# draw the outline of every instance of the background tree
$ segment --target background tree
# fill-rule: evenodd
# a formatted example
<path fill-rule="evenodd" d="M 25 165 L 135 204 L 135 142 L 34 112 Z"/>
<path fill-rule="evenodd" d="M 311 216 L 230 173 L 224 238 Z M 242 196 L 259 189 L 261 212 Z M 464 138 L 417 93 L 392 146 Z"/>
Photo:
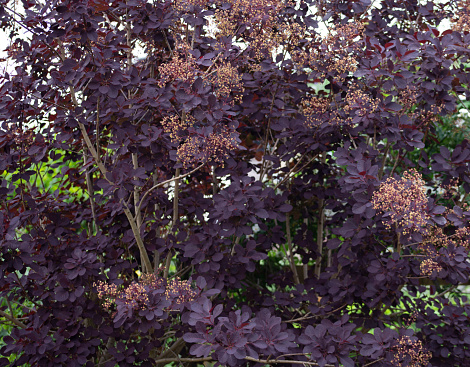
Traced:
<path fill-rule="evenodd" d="M 0 22 L 12 40 L 7 52 L 15 64 L 14 72 L 4 73 L 0 90 L 0 169 L 2 173 L 0 213 L 1 322 L 12 327 L 11 335 L 3 337 L 0 365 L 77 366 L 134 366 L 193 365 L 211 361 L 224 366 L 300 365 L 319 366 L 467 366 L 470 359 L 470 307 L 457 286 L 468 281 L 470 150 L 468 140 L 446 137 L 441 124 L 469 97 L 470 1 L 426 2 L 411 0 L 299 1 L 243 0 L 105 1 L 101 0 L 23 1 L 0 1 Z M 453 28 L 440 33 L 436 28 L 447 19 Z"/>

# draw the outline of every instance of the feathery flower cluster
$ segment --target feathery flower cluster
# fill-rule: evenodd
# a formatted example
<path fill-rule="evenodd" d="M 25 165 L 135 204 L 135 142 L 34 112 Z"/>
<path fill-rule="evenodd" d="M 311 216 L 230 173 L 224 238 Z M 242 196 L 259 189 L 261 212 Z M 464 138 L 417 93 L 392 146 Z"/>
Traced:
<path fill-rule="evenodd" d="M 408 315 L 408 317 L 404 317 L 404 325 L 406 325 L 408 327 L 417 321 L 418 312 L 416 311 L 414 311 L 414 312 Z"/>
<path fill-rule="evenodd" d="M 237 92 L 237 95 L 233 99 L 240 102 L 244 91 L 242 80 L 242 76 L 238 72 L 237 68 L 232 66 L 229 62 L 222 62 L 221 65 L 218 65 L 215 70 L 211 72 L 207 80 L 208 82 L 212 83 L 216 90 L 215 91 L 217 97 L 221 98 L 225 98 L 229 96 L 233 92 Z"/>
<path fill-rule="evenodd" d="M 421 262 L 420 267 L 421 274 L 425 276 L 430 276 L 434 273 L 437 273 L 444 269 L 442 267 L 437 261 L 431 258 L 427 258 Z"/>
<path fill-rule="evenodd" d="M 203 8 L 211 1 L 209 0 L 175 0 L 173 4 L 173 6 L 177 11 L 181 12 L 185 12 L 191 10 L 192 7 L 198 6 Z"/>
<path fill-rule="evenodd" d="M 14 141 L 17 145 L 23 144 L 28 146 L 32 144 L 34 140 L 34 133 L 33 129 L 29 129 L 25 130 L 19 128 L 15 128 L 10 131 L 6 133 L 10 136 L 10 140 Z"/>
<path fill-rule="evenodd" d="M 303 113 L 307 117 L 306 123 L 308 127 L 312 127 L 319 126 L 323 123 L 328 120 L 328 116 L 325 116 L 328 110 L 330 103 L 327 98 L 322 98 L 313 96 L 307 99 L 304 99 L 301 104 Z"/>
<path fill-rule="evenodd" d="M 396 225 L 402 228 L 404 234 L 408 234 L 412 231 L 420 231 L 428 223 L 429 216 L 426 212 L 427 204 L 428 200 L 425 194 L 425 184 L 421 176 L 416 170 L 405 171 L 402 178 L 394 178 L 390 177 L 380 186 L 378 191 L 374 192 L 372 200 L 373 208 L 385 214 L 390 219 L 382 221 L 387 228 L 391 229 L 392 225 Z"/>
<path fill-rule="evenodd" d="M 290 23 L 286 24 L 284 23 L 279 26 L 279 30 L 282 35 L 282 39 L 289 42 L 289 44 L 294 45 L 294 46 L 298 44 L 300 40 L 305 38 L 306 36 L 307 30 L 305 26 L 302 26 L 297 23 Z"/>
<path fill-rule="evenodd" d="M 237 26 L 227 27 L 229 22 L 234 25 L 241 21 L 245 24 L 252 26 L 258 26 L 262 25 L 267 26 L 272 26 L 275 18 L 277 15 L 287 5 L 283 1 L 269 0 L 230 0 L 226 2 L 231 6 L 229 10 L 216 10 L 215 16 L 217 23 L 217 27 L 221 36 L 229 36 L 234 34 L 222 32 L 231 28 L 234 29 Z M 220 21 L 222 21 L 222 26 L 218 26 Z"/>
<path fill-rule="evenodd" d="M 166 287 L 164 295 L 168 299 L 173 299 L 173 302 L 177 305 L 192 301 L 195 297 L 197 293 L 191 286 L 188 281 L 182 280 L 178 277 L 169 281 Z"/>
<path fill-rule="evenodd" d="M 438 249 L 444 247 L 451 245 L 458 246 L 462 246 L 468 249 L 470 248 L 470 227 L 465 227 L 457 228 L 453 235 L 446 235 L 441 227 L 434 226 L 429 228 L 423 242 L 418 245 L 418 250 L 422 252 L 427 258 L 421 262 L 420 267 L 421 273 L 426 276 L 432 275 L 434 271 L 438 272 L 443 269 L 437 260 L 439 256 Z"/>
<path fill-rule="evenodd" d="M 223 130 L 217 133 L 215 132 L 211 133 L 207 139 L 207 143 L 206 145 L 205 152 L 207 159 L 212 158 L 216 162 L 221 163 L 228 155 L 228 151 L 235 150 L 238 146 L 235 136 L 227 130 Z"/>
<path fill-rule="evenodd" d="M 16 43 L 11 43 L 5 50 L 7 53 L 8 58 L 12 58 L 11 59 L 15 58 L 17 54 L 21 51 L 21 47 L 18 43 L 14 42 Z"/>
<path fill-rule="evenodd" d="M 120 291 L 117 285 L 115 284 L 108 284 L 104 282 L 100 281 L 97 282 L 92 285 L 97 288 L 96 289 L 98 298 L 102 300 L 103 302 L 103 308 L 107 310 L 114 304 L 114 300 L 117 298 L 120 293 Z"/>
<path fill-rule="evenodd" d="M 192 115 L 186 115 L 184 119 L 180 118 L 177 114 L 173 115 L 164 117 L 161 122 L 164 132 L 169 134 L 172 141 L 175 142 L 179 141 L 182 137 L 181 136 L 184 131 L 194 124 L 195 120 Z"/>
<path fill-rule="evenodd" d="M 258 29 L 254 29 L 250 35 L 251 38 L 250 45 L 255 54 L 255 58 L 261 60 L 265 54 L 269 54 L 278 47 L 279 47 L 283 40 L 282 34 L 276 29 L 269 27 L 259 27 Z"/>
<path fill-rule="evenodd" d="M 445 106 L 441 105 L 433 105 L 428 111 L 417 109 L 409 116 L 413 119 L 418 122 L 419 122 L 419 125 L 426 126 L 427 126 L 432 123 L 439 121 L 439 115 Z"/>
<path fill-rule="evenodd" d="M 354 73 L 357 69 L 357 61 L 356 56 L 352 55 L 338 55 L 338 57 L 332 58 L 327 66 L 327 71 L 331 73 L 335 71 L 338 75 L 337 80 L 344 79 L 340 77 L 341 74 L 350 73 Z"/>
<path fill-rule="evenodd" d="M 217 30 L 216 31 L 216 37 L 233 37 L 237 28 L 236 22 L 232 19 L 231 10 L 217 9 L 215 12 L 215 21 Z"/>
<path fill-rule="evenodd" d="M 431 276 L 434 272 L 438 272 L 443 269 L 440 265 L 436 259 L 438 259 L 439 255 L 437 251 L 438 247 L 446 246 L 448 238 L 444 233 L 441 227 L 434 226 L 429 228 L 427 232 L 423 242 L 418 245 L 417 249 L 423 253 L 426 257 L 420 264 L 420 270 L 422 275 L 427 276 Z"/>
<path fill-rule="evenodd" d="M 190 136 L 183 144 L 178 147 L 177 152 L 177 157 L 182 163 L 185 168 L 192 166 L 197 162 L 200 154 L 200 147 L 202 143 L 202 139 L 198 136 Z"/>
<path fill-rule="evenodd" d="M 26 153 L 30 147 L 34 142 L 34 138 L 35 134 L 33 129 L 29 129 L 25 130 L 18 128 L 12 127 L 12 130 L 6 131 L 6 134 L 10 141 L 15 143 L 16 145 L 15 149 L 22 153 Z"/>
<path fill-rule="evenodd" d="M 408 336 L 404 335 L 398 339 L 396 349 L 396 353 L 391 361 L 394 367 L 422 367 L 427 366 L 432 356 L 431 352 L 425 349 L 421 341 L 415 338 Z"/>
<path fill-rule="evenodd" d="M 430 258 L 435 258 L 438 256 L 437 249 L 442 247 L 446 247 L 448 243 L 449 237 L 445 235 L 442 228 L 435 226 L 431 226 L 433 227 L 428 227 L 423 242 L 418 245 L 418 250 L 423 252 L 427 256 Z"/>
<path fill-rule="evenodd" d="M 403 90 L 401 90 L 398 97 L 398 101 L 403 107 L 404 111 L 409 111 L 412 107 L 416 106 L 417 102 L 418 95 L 416 89 L 416 87 L 412 86 L 408 86 Z"/>
<path fill-rule="evenodd" d="M 141 284 L 133 281 L 130 285 L 122 290 L 119 298 L 126 304 L 130 306 L 135 309 L 143 309 L 147 306 L 149 301 L 147 289 Z"/>
<path fill-rule="evenodd" d="M 329 73 L 333 73 L 336 80 L 343 80 L 344 73 L 354 73 L 357 69 L 357 59 L 354 51 L 360 47 L 360 43 L 356 39 L 362 37 L 364 30 L 364 24 L 357 22 L 351 22 L 337 28 L 325 37 L 317 35 L 311 40 L 309 47 L 303 51 L 296 51 L 292 53 L 292 58 L 297 67 L 302 68 L 308 68 L 317 74 L 317 78 L 325 78 L 324 68 Z"/>
<path fill-rule="evenodd" d="M 243 24 L 249 28 L 250 38 L 249 42 L 250 46 L 255 52 L 255 57 L 260 58 L 264 51 L 270 52 L 278 47 L 284 41 L 288 39 L 294 42 L 296 38 L 300 39 L 301 26 L 290 26 L 278 21 L 278 15 L 284 8 L 294 4 L 291 0 L 282 1 L 268 0 L 229 0 L 225 2 L 232 6 L 228 9 L 218 9 L 215 13 L 215 21 L 217 29 L 216 37 L 232 37 L 237 29 L 239 24 Z M 295 38 L 294 33 L 297 35 Z"/>
<path fill-rule="evenodd" d="M 460 0 L 456 2 L 456 6 L 459 10 L 451 19 L 451 29 L 458 32 L 470 32 L 470 0 Z"/>
<path fill-rule="evenodd" d="M 160 79 L 158 82 L 159 87 L 163 87 L 166 83 L 171 82 L 175 80 L 180 80 L 184 82 L 192 83 L 194 81 L 198 69 L 193 56 L 191 55 L 187 55 L 185 60 L 175 52 L 172 60 L 162 65 L 158 68 L 160 75 Z"/>
<path fill-rule="evenodd" d="M 344 41 L 349 42 L 358 36 L 362 35 L 364 28 L 364 24 L 357 21 L 353 21 L 346 24 L 335 29 L 335 34 L 328 37 L 336 41 L 340 40 Z"/>
<path fill-rule="evenodd" d="M 163 289 L 165 298 L 172 301 L 172 306 L 176 306 L 194 299 L 197 293 L 195 290 L 193 290 L 189 281 L 178 278 L 170 280 L 167 283 L 164 279 L 153 274 L 143 274 L 139 281 L 133 281 L 126 287 L 119 287 L 115 284 L 110 284 L 100 281 L 94 284 L 99 299 L 103 300 L 103 308 L 108 310 L 117 302 L 126 304 L 137 310 L 144 309 L 149 306 L 149 294 L 153 291 Z"/>
<path fill-rule="evenodd" d="M 462 228 L 458 228 L 455 233 L 455 237 L 459 240 L 459 244 L 462 246 L 463 246 L 468 249 L 470 249 L 470 227 L 460 227 Z"/>
<path fill-rule="evenodd" d="M 204 139 L 199 136 L 191 136 L 178 148 L 177 153 L 178 158 L 182 163 L 185 168 L 191 167 L 198 162 L 210 159 L 216 162 L 221 163 L 228 156 L 228 152 L 237 148 L 238 146 L 236 139 L 229 131 L 222 130 L 221 132 L 214 132 Z"/>
<path fill-rule="evenodd" d="M 373 113 L 377 110 L 379 105 L 379 100 L 373 99 L 359 88 L 357 85 L 353 85 L 349 90 L 346 97 L 345 102 L 346 104 L 344 108 L 345 112 L 363 117 L 369 114 Z"/>

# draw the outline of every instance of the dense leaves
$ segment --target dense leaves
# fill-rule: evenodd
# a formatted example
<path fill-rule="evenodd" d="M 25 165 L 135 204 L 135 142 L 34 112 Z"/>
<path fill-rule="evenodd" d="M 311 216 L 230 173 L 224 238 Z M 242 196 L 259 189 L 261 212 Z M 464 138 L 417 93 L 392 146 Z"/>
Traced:
<path fill-rule="evenodd" d="M 0 366 L 162 366 L 168 363 L 193 365 L 207 361 L 224 366 L 300 365 L 327 366 L 467 366 L 470 359 L 470 306 L 460 290 L 470 277 L 469 241 L 470 144 L 464 139 L 446 147 L 439 139 L 441 126 L 470 96 L 470 1 L 443 2 L 408 0 L 357 1 L 187 0 L 143 1 L 68 0 L 51 2 L 0 0 L 0 25 L 9 36 L 8 63 L 0 88 L 0 294 L 0 321 L 12 330 L 2 341 Z"/>

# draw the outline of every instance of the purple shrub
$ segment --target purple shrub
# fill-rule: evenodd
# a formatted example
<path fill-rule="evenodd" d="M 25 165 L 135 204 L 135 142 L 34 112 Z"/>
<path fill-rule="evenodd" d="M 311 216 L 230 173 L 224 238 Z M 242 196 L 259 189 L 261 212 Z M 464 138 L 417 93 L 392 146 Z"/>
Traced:
<path fill-rule="evenodd" d="M 9 40 L 7 67 L 0 83 L 0 322 L 12 331 L 0 343 L 0 366 L 194 366 L 207 361 L 219 366 L 359 366 L 388 367 L 469 366 L 470 354 L 470 306 L 458 288 L 470 278 L 470 212 L 467 198 L 470 191 L 470 145 L 466 139 L 446 147 L 439 138 L 444 119 L 456 112 L 461 98 L 469 99 L 470 1 L 366 0 L 345 1 L 203 0 L 61 0 L 53 2 L 0 0 L 0 23 Z M 452 27 L 441 32 L 437 27 L 447 19 Z"/>

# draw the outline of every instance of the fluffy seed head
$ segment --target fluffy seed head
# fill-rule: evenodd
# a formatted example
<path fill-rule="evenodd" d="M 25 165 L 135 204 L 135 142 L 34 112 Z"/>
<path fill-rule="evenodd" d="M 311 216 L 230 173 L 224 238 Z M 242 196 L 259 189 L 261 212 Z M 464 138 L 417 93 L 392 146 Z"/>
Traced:
<path fill-rule="evenodd" d="M 425 192 L 425 184 L 421 176 L 415 169 L 404 172 L 403 177 L 399 178 L 388 178 L 373 195 L 372 202 L 374 209 L 383 213 L 390 219 L 385 219 L 383 222 L 386 227 L 390 229 L 394 225 L 399 226 L 405 235 L 413 231 L 422 231 L 427 224 L 429 216 L 426 211 L 428 201 Z"/>
<path fill-rule="evenodd" d="M 404 335 L 399 338 L 397 342 L 396 348 L 396 352 L 391 362 L 394 367 L 422 367 L 427 366 L 432 356 L 431 352 L 428 351 L 423 345 L 421 341 L 416 338 Z"/>

